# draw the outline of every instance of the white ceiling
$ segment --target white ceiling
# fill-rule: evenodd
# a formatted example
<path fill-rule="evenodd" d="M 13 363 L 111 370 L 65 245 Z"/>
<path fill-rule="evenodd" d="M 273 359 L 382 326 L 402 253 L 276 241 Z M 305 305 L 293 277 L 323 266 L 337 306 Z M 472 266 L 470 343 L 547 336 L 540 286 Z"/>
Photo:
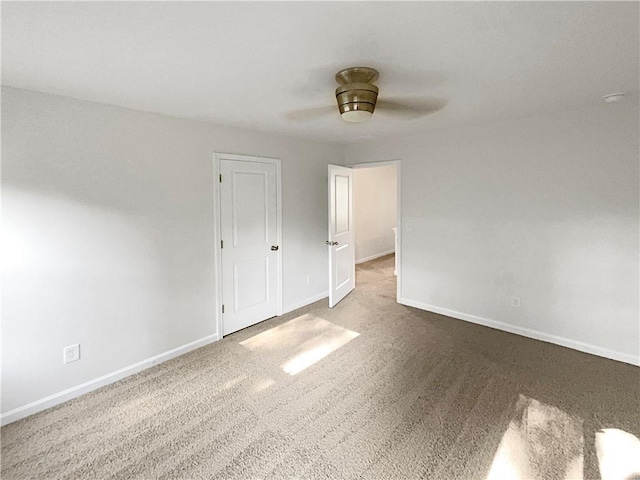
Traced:
<path fill-rule="evenodd" d="M 347 141 L 417 133 L 432 126 L 506 119 L 586 106 L 599 102 L 602 95 L 618 91 L 635 92 L 639 89 L 639 4 L 635 2 L 496 2 L 256 3 L 170 2 L 148 3 L 4 3 L 2 7 L 2 81 L 7 85 L 188 118 L 327 141 Z M 365 124 L 347 124 L 341 120 L 336 110 L 314 121 L 302 121 L 289 119 L 286 114 L 303 108 L 334 107 L 335 71 L 353 65 L 372 66 L 380 70 L 380 97 L 433 97 L 447 100 L 447 108 L 426 118 L 408 121 L 377 114 Z"/>

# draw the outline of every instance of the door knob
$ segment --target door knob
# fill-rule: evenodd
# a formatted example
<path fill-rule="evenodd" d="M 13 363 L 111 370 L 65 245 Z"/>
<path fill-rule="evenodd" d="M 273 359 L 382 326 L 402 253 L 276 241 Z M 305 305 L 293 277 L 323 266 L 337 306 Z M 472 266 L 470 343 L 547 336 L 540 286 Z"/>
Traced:
<path fill-rule="evenodd" d="M 277 251 L 279 248 L 279 246 L 271 246 L 271 250 L 273 251 Z"/>

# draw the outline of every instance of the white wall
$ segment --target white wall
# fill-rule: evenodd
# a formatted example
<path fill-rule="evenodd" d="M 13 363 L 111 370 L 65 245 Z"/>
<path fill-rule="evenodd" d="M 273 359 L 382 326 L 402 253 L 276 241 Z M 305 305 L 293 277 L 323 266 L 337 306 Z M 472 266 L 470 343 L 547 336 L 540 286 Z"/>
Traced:
<path fill-rule="evenodd" d="M 327 163 L 343 163 L 343 148 L 207 124 L 11 88 L 2 88 L 3 219 L 4 243 L 2 346 L 2 412 L 6 412 L 189 343 L 215 339 L 214 258 L 213 152 L 221 152 L 273 157 L 282 159 L 283 193 L 283 273 L 285 309 L 326 294 L 328 281 L 325 239 L 327 227 Z M 65 365 L 62 361 L 62 347 L 81 342 L 81 361 Z M 307 286 L 306 275 L 313 277 Z"/>
<path fill-rule="evenodd" d="M 637 98 L 632 97 L 622 104 L 606 104 L 592 109 L 473 127 L 434 130 L 409 138 L 347 146 L 346 159 L 348 164 L 401 158 L 402 164 L 402 302 L 633 363 L 639 362 L 639 127 Z M 521 308 L 510 307 L 511 296 L 521 297 Z"/>
<path fill-rule="evenodd" d="M 3 219 L 2 409 L 4 413 L 189 343 L 215 338 L 214 305 L 212 152 L 216 151 L 282 158 L 284 308 L 315 298 L 326 292 L 327 163 L 343 163 L 345 151 L 340 147 L 201 123 L 5 87 L 2 100 Z M 417 137 L 352 145 L 345 150 L 349 164 L 402 158 L 403 245 L 402 292 L 403 302 L 539 337 L 630 362 L 638 362 L 639 170 L 638 106 L 633 101 L 581 111 L 466 128 L 434 130 Z M 82 360 L 65 366 L 62 362 L 62 347 L 81 342 Z M 508 304 L 514 294 L 523 298 L 518 310 Z"/>
<path fill-rule="evenodd" d="M 353 202 L 355 226 L 355 257 L 357 262 L 373 258 L 395 250 L 395 238 L 392 228 L 396 227 L 397 217 L 397 170 L 394 165 L 381 167 L 354 169 L 354 195 Z"/>

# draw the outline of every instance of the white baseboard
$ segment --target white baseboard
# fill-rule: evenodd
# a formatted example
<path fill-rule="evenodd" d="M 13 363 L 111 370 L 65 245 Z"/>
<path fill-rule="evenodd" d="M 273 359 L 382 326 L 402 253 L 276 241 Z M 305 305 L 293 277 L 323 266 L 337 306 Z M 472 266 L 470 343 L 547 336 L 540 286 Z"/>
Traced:
<path fill-rule="evenodd" d="M 286 314 L 290 312 L 298 309 L 328 297 L 330 292 L 326 291 L 316 295 L 308 298 L 300 302 L 284 307 L 282 315 Z"/>
<path fill-rule="evenodd" d="M 46 409 L 57 405 L 109 384 L 186 353 L 216 341 L 219 339 L 218 334 L 214 334 L 189 343 L 144 360 L 89 381 L 8 411 L 0 415 L 0 424 L 5 425 Z"/>
<path fill-rule="evenodd" d="M 519 335 L 526 337 L 551 343 L 587 353 L 637 366 L 640 366 L 640 357 L 617 351 L 554 335 L 489 319 L 436 306 L 417 301 L 401 298 L 398 303 L 408 306 L 462 320 Z"/>
<path fill-rule="evenodd" d="M 384 256 L 394 253 L 396 252 L 393 248 L 392 250 L 391 250 L 373 255 L 356 260 L 355 263 L 358 264 L 366 262 Z"/>

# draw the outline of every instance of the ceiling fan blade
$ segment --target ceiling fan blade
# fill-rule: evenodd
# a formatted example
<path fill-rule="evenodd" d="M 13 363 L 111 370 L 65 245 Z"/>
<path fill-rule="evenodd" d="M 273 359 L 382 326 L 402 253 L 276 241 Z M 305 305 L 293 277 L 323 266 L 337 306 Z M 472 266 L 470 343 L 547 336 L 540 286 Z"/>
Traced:
<path fill-rule="evenodd" d="M 394 116 L 412 119 L 420 118 L 437 112 L 445 108 L 448 102 L 442 98 L 424 97 L 413 98 L 405 97 L 400 99 L 379 99 L 376 106 L 376 112 L 380 111 L 382 113 Z"/>
<path fill-rule="evenodd" d="M 319 107 L 295 110 L 287 112 L 284 116 L 289 120 L 294 121 L 312 121 L 329 114 L 338 112 L 337 106 L 325 106 L 323 107 Z"/>

